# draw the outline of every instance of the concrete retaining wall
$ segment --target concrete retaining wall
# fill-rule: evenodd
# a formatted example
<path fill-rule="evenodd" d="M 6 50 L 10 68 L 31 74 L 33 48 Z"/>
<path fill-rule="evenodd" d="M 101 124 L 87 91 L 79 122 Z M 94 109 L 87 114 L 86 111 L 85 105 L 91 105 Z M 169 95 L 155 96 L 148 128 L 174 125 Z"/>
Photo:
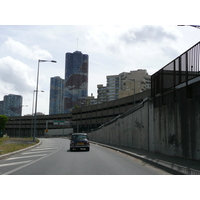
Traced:
<path fill-rule="evenodd" d="M 177 97 L 182 99 L 178 101 L 172 101 L 166 105 L 162 105 L 155 107 L 153 100 L 147 100 L 139 105 L 138 107 L 127 112 L 96 130 L 88 133 L 91 140 L 107 144 L 132 147 L 139 149 L 147 150 L 173 156 L 181 157 L 189 159 L 200 160 L 200 90 L 200 83 L 193 86 L 193 98 L 184 98 L 183 94 L 187 93 L 185 88 L 177 92 Z"/>
<path fill-rule="evenodd" d="M 90 133 L 88 133 L 89 137 L 91 140 L 100 142 L 112 145 L 116 145 L 132 147 L 140 149 L 149 150 L 149 139 L 148 141 L 149 133 L 149 124 L 148 120 L 149 110 L 149 103 L 150 102 L 146 101 L 134 109 L 122 115 L 116 119 L 111 122 L 107 123 L 97 130 L 93 131 Z"/>
<path fill-rule="evenodd" d="M 160 153 L 169 155 L 191 159 L 200 160 L 200 101 L 193 99 L 189 99 L 176 103 L 174 103 L 160 107 L 154 108 L 154 146 L 153 150 Z"/>

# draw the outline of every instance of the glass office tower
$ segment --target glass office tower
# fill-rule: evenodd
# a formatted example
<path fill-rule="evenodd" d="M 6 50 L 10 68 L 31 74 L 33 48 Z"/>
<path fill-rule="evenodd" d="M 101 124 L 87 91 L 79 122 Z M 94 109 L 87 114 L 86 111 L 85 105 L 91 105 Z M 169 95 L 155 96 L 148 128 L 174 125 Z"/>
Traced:
<path fill-rule="evenodd" d="M 73 107 L 81 107 L 85 105 L 85 99 L 88 95 L 88 65 L 89 57 L 87 54 L 83 54 L 79 51 L 75 51 L 74 53 L 66 53 L 65 62 L 65 76 L 64 97 L 64 109 L 65 113 L 69 113 Z"/>
<path fill-rule="evenodd" d="M 58 76 L 54 77 L 51 77 L 50 84 L 50 95 L 49 110 L 49 114 L 55 114 L 64 113 L 64 104 L 63 100 L 64 84 L 64 79 L 63 79 Z"/>

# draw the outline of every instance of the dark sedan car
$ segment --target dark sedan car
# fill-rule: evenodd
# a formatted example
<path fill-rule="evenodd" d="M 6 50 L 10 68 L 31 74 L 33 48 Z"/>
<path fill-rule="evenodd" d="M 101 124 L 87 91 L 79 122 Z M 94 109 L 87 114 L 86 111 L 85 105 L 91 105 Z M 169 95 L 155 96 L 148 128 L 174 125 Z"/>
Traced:
<path fill-rule="evenodd" d="M 86 133 L 76 133 L 72 134 L 70 142 L 70 150 L 72 151 L 76 149 L 79 149 L 80 150 L 84 148 L 85 149 L 88 151 L 90 150 L 90 144 Z"/>

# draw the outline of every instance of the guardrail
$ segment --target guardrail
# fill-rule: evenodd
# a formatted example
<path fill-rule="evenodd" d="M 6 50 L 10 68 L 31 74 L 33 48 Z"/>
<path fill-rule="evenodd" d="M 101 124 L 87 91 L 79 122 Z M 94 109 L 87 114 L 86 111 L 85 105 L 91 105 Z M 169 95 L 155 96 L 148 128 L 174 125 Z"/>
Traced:
<path fill-rule="evenodd" d="M 200 63 L 200 42 L 199 42 L 178 57 L 169 63 L 161 69 L 151 76 L 151 96 L 155 98 L 156 97 L 165 93 L 169 91 L 175 91 L 178 85 L 185 83 L 186 83 L 186 88 L 188 85 L 188 81 L 200 76 L 199 67 Z"/>

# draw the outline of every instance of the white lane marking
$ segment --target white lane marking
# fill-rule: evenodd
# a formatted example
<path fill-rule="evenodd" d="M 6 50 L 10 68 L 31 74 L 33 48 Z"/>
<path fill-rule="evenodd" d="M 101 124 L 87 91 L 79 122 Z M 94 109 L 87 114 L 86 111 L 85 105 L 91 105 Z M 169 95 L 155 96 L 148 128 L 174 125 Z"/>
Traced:
<path fill-rule="evenodd" d="M 32 161 L 33 160 L 28 160 L 30 161 L 24 161 L 12 163 L 2 164 L 1 163 L 0 167 L 10 166 L 15 165 L 28 163 Z"/>
<path fill-rule="evenodd" d="M 23 155 L 34 154 L 38 153 L 39 154 L 40 153 L 49 152 L 49 153 L 53 151 L 45 150 L 44 151 L 38 152 L 39 151 L 35 151 L 23 153 L 20 154 Z"/>
<path fill-rule="evenodd" d="M 58 148 L 57 146 L 48 146 L 44 147 L 37 147 L 34 149 L 45 149 Z"/>
<path fill-rule="evenodd" d="M 31 162 L 19 167 L 14 169 L 0 175 L 8 175 L 13 173 L 28 166 L 37 162 L 45 158 L 50 156 L 51 155 L 55 153 L 61 149 L 62 146 L 59 142 L 59 148 L 55 151 L 51 152 L 53 153 L 48 154 L 45 156 Z"/>
<path fill-rule="evenodd" d="M 44 156 L 48 154 L 39 154 L 37 155 L 32 155 L 28 156 L 16 157 L 5 159 L 8 160 L 12 160 L 26 158 L 33 157 Z"/>
<path fill-rule="evenodd" d="M 45 150 L 54 149 L 58 149 L 58 146 L 57 148 L 53 147 L 55 148 L 38 148 L 30 150 L 32 151 L 38 151 Z"/>

